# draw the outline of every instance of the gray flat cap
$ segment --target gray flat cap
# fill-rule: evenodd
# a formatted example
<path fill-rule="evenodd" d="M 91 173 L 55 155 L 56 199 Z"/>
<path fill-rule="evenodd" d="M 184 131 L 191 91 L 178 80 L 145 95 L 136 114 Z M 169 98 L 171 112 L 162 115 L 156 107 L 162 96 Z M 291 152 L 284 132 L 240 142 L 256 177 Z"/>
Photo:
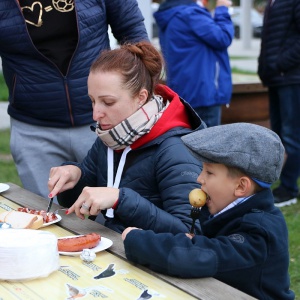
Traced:
<path fill-rule="evenodd" d="M 248 123 L 232 123 L 234 124 L 223 125 L 211 127 L 197 131 L 182 137 L 183 142 L 191 151 L 196 158 L 203 162 L 214 163 L 218 163 L 233 167 L 237 167 L 247 175 L 259 181 L 270 184 L 276 181 L 280 175 L 284 159 L 284 148 L 278 135 L 269 129 L 261 126 Z"/>

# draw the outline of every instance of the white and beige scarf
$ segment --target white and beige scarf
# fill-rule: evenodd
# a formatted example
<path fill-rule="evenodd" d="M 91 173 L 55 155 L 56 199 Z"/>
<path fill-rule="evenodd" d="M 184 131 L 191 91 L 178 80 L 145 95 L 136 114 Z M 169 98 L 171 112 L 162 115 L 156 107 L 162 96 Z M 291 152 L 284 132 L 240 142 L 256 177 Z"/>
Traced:
<path fill-rule="evenodd" d="M 98 123 L 95 131 L 98 136 L 103 142 L 106 145 L 110 148 L 114 150 L 121 150 L 134 143 L 138 139 L 144 135 L 150 132 L 151 129 L 159 119 L 168 106 L 170 102 L 164 102 L 162 97 L 158 95 L 153 95 L 151 99 L 133 114 L 129 117 L 117 125 L 113 128 L 108 130 L 101 130 Z"/>

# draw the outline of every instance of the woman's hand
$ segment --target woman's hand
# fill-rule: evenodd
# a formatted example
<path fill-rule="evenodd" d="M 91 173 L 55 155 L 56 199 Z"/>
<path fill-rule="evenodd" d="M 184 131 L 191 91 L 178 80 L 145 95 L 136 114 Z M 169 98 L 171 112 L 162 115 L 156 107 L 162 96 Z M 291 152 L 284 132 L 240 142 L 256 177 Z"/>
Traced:
<path fill-rule="evenodd" d="M 68 209 L 67 214 L 75 212 L 79 218 L 84 219 L 86 215 L 98 215 L 100 211 L 105 209 L 112 208 L 118 199 L 119 197 L 119 189 L 115 188 L 105 187 L 85 187 L 80 195 L 74 204 Z"/>
<path fill-rule="evenodd" d="M 71 165 L 64 165 L 66 166 L 55 167 L 51 168 L 50 171 L 48 183 L 48 188 L 50 192 L 49 197 L 50 198 L 51 198 L 64 191 L 72 188 L 76 185 L 79 180 L 81 176 L 81 171 L 77 166 Z"/>
<path fill-rule="evenodd" d="M 124 241 L 125 240 L 128 233 L 132 230 L 137 230 L 135 229 L 142 230 L 136 227 L 127 227 L 122 233 L 122 240 Z"/>

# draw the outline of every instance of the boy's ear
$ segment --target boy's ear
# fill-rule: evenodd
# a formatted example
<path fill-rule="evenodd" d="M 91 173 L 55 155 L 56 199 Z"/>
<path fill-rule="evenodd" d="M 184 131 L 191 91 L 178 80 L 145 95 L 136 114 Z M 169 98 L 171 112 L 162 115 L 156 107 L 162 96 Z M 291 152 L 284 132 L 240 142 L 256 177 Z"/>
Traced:
<path fill-rule="evenodd" d="M 250 178 L 246 176 L 241 176 L 243 177 L 240 177 L 237 185 L 235 191 L 235 196 L 241 198 L 239 197 L 244 197 L 248 196 L 250 191 L 251 191 L 252 187 L 252 183 Z"/>

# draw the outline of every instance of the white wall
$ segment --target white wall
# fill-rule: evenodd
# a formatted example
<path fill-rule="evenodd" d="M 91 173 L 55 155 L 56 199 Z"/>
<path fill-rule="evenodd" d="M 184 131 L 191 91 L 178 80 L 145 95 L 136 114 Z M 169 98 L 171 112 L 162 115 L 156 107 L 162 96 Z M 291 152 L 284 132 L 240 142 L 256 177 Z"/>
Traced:
<path fill-rule="evenodd" d="M 241 9 L 241 13 L 240 18 L 241 16 L 241 21 L 240 36 L 243 48 L 247 49 L 251 48 L 252 30 L 251 19 L 251 9 L 253 6 L 253 0 L 241 0 L 240 3 Z"/>
<path fill-rule="evenodd" d="M 152 25 L 153 19 L 151 6 L 152 0 L 137 0 L 139 6 L 142 13 L 144 17 L 145 21 L 144 21 L 147 32 L 150 39 L 152 38 Z"/>

